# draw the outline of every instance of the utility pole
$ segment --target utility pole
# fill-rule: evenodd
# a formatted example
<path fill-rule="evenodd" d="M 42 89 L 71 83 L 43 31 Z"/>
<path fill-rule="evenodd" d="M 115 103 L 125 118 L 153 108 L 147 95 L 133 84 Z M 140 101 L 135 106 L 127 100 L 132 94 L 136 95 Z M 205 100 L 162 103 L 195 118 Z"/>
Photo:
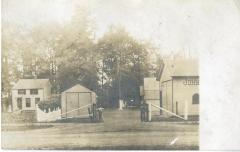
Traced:
<path fill-rule="evenodd" d="M 103 77 L 104 65 L 104 59 L 102 59 L 102 98 L 104 93 L 103 88 Z"/>
<path fill-rule="evenodd" d="M 118 67 L 117 65 L 118 69 L 118 92 L 119 94 L 118 95 L 119 99 L 119 103 L 121 99 L 121 60 L 122 56 L 122 52 L 120 49 L 120 59 L 118 61 Z"/>
<path fill-rule="evenodd" d="M 138 85 L 139 89 L 138 87 L 139 91 L 140 91 L 141 81 L 141 75 L 140 62 L 140 52 L 138 49 L 138 79 L 139 87 Z M 141 104 L 142 100 L 142 95 L 141 97 L 140 92 L 139 93 L 140 96 L 139 101 L 140 99 L 139 103 Z"/>

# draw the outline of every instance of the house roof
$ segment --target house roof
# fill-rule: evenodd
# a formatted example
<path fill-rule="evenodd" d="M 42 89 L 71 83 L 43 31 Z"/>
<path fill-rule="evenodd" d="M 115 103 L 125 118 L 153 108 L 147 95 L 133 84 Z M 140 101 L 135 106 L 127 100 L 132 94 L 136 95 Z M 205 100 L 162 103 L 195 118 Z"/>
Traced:
<path fill-rule="evenodd" d="M 79 84 L 76 85 L 64 91 L 64 93 L 67 92 L 94 92 L 89 89 Z"/>
<path fill-rule="evenodd" d="M 19 79 L 17 83 L 14 85 L 12 89 L 28 89 L 39 88 L 43 88 L 47 86 L 50 82 L 49 79 Z"/>
<path fill-rule="evenodd" d="M 165 60 L 164 63 L 164 67 L 161 79 L 160 78 L 161 82 L 164 81 L 169 80 L 172 78 L 170 77 L 183 76 L 199 76 L 198 68 L 199 70 L 198 64 L 198 60 L 196 59 L 178 59 L 176 60 Z"/>

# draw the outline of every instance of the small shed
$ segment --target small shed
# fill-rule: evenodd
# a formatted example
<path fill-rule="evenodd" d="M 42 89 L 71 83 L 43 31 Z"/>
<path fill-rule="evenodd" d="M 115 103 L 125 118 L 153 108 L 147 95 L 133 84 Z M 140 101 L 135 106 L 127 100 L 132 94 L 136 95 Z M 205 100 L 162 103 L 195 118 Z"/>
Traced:
<path fill-rule="evenodd" d="M 62 117 L 65 118 L 79 117 L 88 115 L 88 108 L 94 103 L 96 103 L 96 93 L 85 87 L 79 84 L 78 84 L 68 89 L 61 93 L 61 105 L 62 109 L 61 114 L 62 112 Z"/>

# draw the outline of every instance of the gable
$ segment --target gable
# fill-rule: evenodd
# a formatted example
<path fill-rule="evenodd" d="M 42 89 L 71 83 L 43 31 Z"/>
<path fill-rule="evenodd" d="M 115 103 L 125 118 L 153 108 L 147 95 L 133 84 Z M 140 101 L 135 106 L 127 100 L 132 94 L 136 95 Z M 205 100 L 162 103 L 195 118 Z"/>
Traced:
<path fill-rule="evenodd" d="M 47 79 L 19 79 L 17 83 L 14 85 L 12 89 L 32 89 L 45 88 L 50 86 L 50 81 Z"/>
<path fill-rule="evenodd" d="M 76 85 L 64 91 L 65 92 L 94 92 L 89 89 L 79 84 Z"/>
<path fill-rule="evenodd" d="M 164 62 L 164 66 L 165 64 L 163 71 L 161 78 L 160 77 L 161 82 L 166 81 L 172 79 L 173 76 L 199 76 L 198 69 L 199 69 L 198 64 L 198 60 L 194 59 L 180 59 L 176 60 L 165 60 Z"/>

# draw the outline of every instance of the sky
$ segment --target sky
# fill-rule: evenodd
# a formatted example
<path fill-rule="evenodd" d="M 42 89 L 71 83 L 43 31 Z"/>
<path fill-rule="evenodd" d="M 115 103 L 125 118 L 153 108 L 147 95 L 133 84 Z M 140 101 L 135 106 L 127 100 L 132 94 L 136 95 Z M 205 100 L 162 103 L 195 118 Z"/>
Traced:
<path fill-rule="evenodd" d="M 213 0 L 204 0 L 200 1 L 188 0 L 172 0 L 168 1 L 150 0 L 95 0 L 91 1 L 83 0 L 50 0 L 3 0 L 2 5 L 2 18 L 9 20 L 13 24 L 21 23 L 25 26 L 30 26 L 45 23 L 43 22 L 56 21 L 62 23 L 68 22 L 73 14 L 76 4 L 87 8 L 96 23 L 96 37 L 99 38 L 106 32 L 111 25 L 123 25 L 131 35 L 140 40 L 148 41 L 153 44 L 154 47 L 160 50 L 162 54 L 180 53 L 193 56 L 199 55 L 202 49 L 209 49 L 202 46 L 208 46 L 208 43 L 214 41 L 213 35 L 217 34 L 230 26 L 235 24 L 239 24 L 239 11 L 235 1 Z"/>

